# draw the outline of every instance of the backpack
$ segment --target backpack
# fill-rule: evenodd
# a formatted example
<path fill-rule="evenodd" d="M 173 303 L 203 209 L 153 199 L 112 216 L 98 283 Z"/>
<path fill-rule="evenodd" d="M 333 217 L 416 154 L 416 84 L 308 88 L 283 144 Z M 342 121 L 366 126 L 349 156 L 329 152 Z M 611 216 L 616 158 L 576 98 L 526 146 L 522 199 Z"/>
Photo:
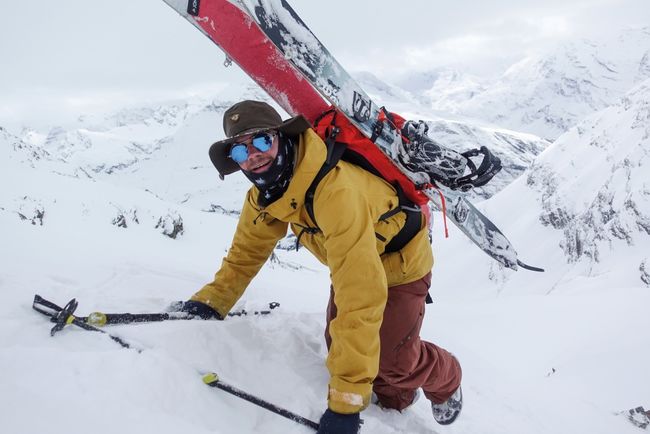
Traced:
<path fill-rule="evenodd" d="M 427 226 L 430 219 L 430 213 L 427 204 L 429 200 L 427 196 L 422 193 L 415 184 L 402 173 L 387 156 L 355 127 L 344 115 L 340 114 L 334 109 L 329 109 L 314 121 L 313 129 L 323 140 L 327 146 L 327 156 L 323 165 L 306 191 L 305 200 L 305 207 L 310 218 L 316 226 L 315 228 L 303 228 L 303 232 L 314 233 L 320 230 L 314 214 L 313 203 L 315 192 L 319 183 L 337 164 L 341 160 L 354 164 L 390 183 L 396 189 L 399 200 L 399 206 L 380 216 L 380 220 L 384 220 L 400 212 L 406 212 L 406 221 L 402 229 L 386 244 L 385 253 L 397 251 L 404 247 L 420 230 L 422 226 L 421 217 L 424 213 Z M 404 124 L 404 118 L 393 115 L 392 122 L 399 127 L 399 123 Z"/>
<path fill-rule="evenodd" d="M 333 169 L 340 160 L 350 162 L 387 181 L 396 189 L 399 200 L 399 206 L 381 216 L 379 220 L 387 219 L 391 216 L 403 211 L 407 216 L 403 227 L 386 245 L 384 253 L 389 253 L 401 250 L 422 228 L 421 217 L 424 213 L 426 225 L 429 226 L 430 218 L 430 213 L 428 205 L 429 198 L 420 191 L 421 186 L 417 186 L 398 169 L 394 164 L 370 139 L 366 137 L 344 116 L 332 108 L 324 113 L 314 121 L 313 128 L 327 146 L 327 155 L 326 160 L 307 190 L 305 197 L 305 207 L 311 220 L 317 226 L 313 228 L 303 228 L 301 234 L 297 237 L 296 246 L 299 245 L 300 236 L 305 232 L 314 233 L 320 231 L 313 210 L 313 201 L 316 189 L 319 183 L 329 171 Z M 383 111 L 389 117 L 388 121 L 401 130 L 405 122 L 400 116 Z M 427 291 L 425 302 L 429 305 L 433 300 Z"/>
<path fill-rule="evenodd" d="M 314 121 L 313 129 L 328 146 L 328 159 L 330 155 L 330 147 L 337 142 L 346 146 L 339 158 L 357 165 L 389 182 L 392 186 L 398 186 L 406 197 L 413 203 L 422 206 L 426 205 L 430 199 L 420 190 L 430 185 L 422 186 L 417 186 L 395 166 L 394 162 L 388 157 L 368 138 L 343 115 L 339 113 L 334 109 L 329 109 Z M 396 114 L 382 111 L 397 130 L 401 130 L 405 122 L 403 118 Z"/>
<path fill-rule="evenodd" d="M 423 193 L 424 189 L 435 189 L 439 194 L 443 220 L 445 237 L 448 237 L 446 214 L 446 200 L 438 185 L 465 193 L 473 188 L 483 186 L 493 178 L 502 168 L 501 160 L 484 146 L 461 153 L 444 147 L 429 138 L 427 134 L 428 126 L 422 121 L 407 121 L 399 115 L 389 112 L 382 106 L 372 138 L 368 138 L 343 115 L 334 108 L 330 108 L 314 121 L 313 129 L 327 144 L 327 158 L 306 197 L 306 205 L 310 217 L 315 224 L 313 216 L 313 194 L 318 183 L 335 165 L 341 159 L 359 166 L 393 185 L 400 196 L 400 209 L 405 210 L 416 207 L 425 215 L 427 226 L 430 226 L 431 215 L 427 205 L 429 198 Z M 399 131 L 410 161 L 400 161 L 409 171 L 426 173 L 429 177 L 427 183 L 417 184 L 406 176 L 373 142 L 385 127 Z M 475 163 L 474 159 L 480 159 L 480 164 Z"/>

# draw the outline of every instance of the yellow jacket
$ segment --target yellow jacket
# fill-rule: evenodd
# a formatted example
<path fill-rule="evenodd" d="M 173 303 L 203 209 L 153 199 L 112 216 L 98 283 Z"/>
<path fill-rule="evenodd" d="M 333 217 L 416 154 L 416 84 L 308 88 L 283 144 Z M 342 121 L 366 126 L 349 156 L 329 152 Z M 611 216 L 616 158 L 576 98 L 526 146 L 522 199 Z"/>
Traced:
<path fill-rule="evenodd" d="M 379 334 L 388 287 L 415 281 L 428 273 L 434 262 L 425 227 L 401 251 L 384 254 L 384 247 L 402 227 L 406 216 L 400 212 L 385 220 L 378 220 L 381 215 L 398 206 L 398 196 L 390 184 L 355 165 L 341 161 L 319 183 L 314 196 L 314 214 L 321 232 L 303 235 L 300 242 L 330 269 L 337 315 L 330 325 L 332 342 L 327 361 L 331 379 L 329 385 L 329 408 L 338 413 L 356 413 L 368 405 L 373 381 L 378 372 L 380 348 Z M 231 247 L 213 281 L 196 293 L 191 299 L 208 304 L 225 317 L 271 254 L 277 242 L 286 235 L 288 225 L 298 235 L 304 227 L 315 227 L 304 206 L 305 193 L 326 159 L 326 146 L 311 128 L 301 135 L 296 156 L 296 166 L 288 188 L 282 197 L 263 209 L 257 205 L 258 189 L 252 186 L 247 195 Z"/>

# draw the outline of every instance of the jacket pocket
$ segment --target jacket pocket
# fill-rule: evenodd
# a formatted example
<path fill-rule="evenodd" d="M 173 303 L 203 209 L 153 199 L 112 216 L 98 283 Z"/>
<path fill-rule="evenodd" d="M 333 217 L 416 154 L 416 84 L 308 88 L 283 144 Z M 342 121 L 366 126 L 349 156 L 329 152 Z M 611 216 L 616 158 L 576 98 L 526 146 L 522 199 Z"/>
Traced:
<path fill-rule="evenodd" d="M 404 283 L 404 259 L 401 251 L 385 254 L 381 256 L 382 261 L 386 274 L 388 285 L 389 287 Z"/>

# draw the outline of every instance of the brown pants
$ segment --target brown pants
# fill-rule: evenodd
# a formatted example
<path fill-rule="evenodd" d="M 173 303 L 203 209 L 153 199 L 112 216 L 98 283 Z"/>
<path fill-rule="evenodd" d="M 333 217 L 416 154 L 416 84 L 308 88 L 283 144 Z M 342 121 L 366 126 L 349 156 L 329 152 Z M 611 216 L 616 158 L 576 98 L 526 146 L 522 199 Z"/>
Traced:
<path fill-rule="evenodd" d="M 441 403 L 448 399 L 460 385 L 462 372 L 458 361 L 447 351 L 431 343 L 423 341 L 419 337 L 424 314 L 425 300 L 431 281 L 431 272 L 422 278 L 410 283 L 388 288 L 388 298 L 380 331 L 380 339 L 381 347 L 379 373 L 373 384 L 373 389 L 383 407 L 401 410 L 411 404 L 418 388 L 422 388 L 426 397 L 432 402 Z M 325 332 L 325 338 L 329 349 L 331 342 L 329 322 L 336 317 L 337 310 L 333 300 L 333 292 L 331 292 L 327 312 L 327 326 Z"/>

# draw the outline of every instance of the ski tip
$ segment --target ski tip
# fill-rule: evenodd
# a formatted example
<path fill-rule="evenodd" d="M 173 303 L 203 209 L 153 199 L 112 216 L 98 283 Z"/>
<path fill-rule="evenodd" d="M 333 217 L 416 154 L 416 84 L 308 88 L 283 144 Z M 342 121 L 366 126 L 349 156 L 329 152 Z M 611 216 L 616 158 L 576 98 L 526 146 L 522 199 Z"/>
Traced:
<path fill-rule="evenodd" d="M 519 260 L 517 260 L 517 265 L 527 270 L 537 272 L 545 272 L 545 270 L 541 268 L 528 265 L 524 263 Z"/>
<path fill-rule="evenodd" d="M 203 376 L 203 382 L 206 384 L 211 384 L 219 382 L 219 378 L 217 374 L 215 373 L 210 373 Z"/>

